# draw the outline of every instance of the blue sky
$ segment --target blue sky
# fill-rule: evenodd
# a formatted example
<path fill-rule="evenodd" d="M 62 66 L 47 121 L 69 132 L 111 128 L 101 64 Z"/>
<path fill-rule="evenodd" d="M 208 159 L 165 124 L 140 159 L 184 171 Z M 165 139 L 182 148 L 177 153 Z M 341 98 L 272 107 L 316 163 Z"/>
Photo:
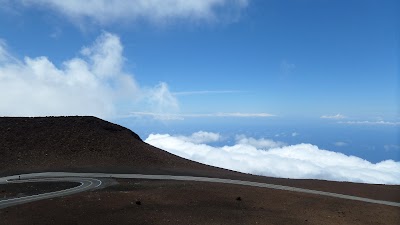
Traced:
<path fill-rule="evenodd" d="M 226 155 L 227 162 L 235 164 L 237 156 L 226 153 L 230 148 L 254 150 L 263 158 L 266 148 L 270 155 L 265 160 L 275 163 L 276 167 L 295 165 L 288 173 L 270 171 L 266 168 L 252 168 L 251 157 L 239 168 L 246 172 L 295 178 L 318 178 L 364 182 L 392 183 L 400 178 L 398 173 L 382 176 L 389 171 L 400 171 L 400 163 L 391 160 L 400 160 L 399 69 L 399 2 L 394 0 L 211 0 L 129 0 L 104 1 L 0 0 L 0 116 L 93 115 L 122 124 L 139 133 L 147 142 L 184 157 L 192 150 L 201 152 L 211 149 Z M 359 166 L 360 176 L 343 177 L 333 173 L 338 170 L 352 171 L 355 163 Z M 327 154 L 340 167 L 318 163 Z M 211 155 L 204 154 L 209 157 L 195 156 L 204 163 L 218 164 Z M 188 152 L 179 152 L 180 147 L 168 145 L 182 141 L 187 145 Z M 382 180 L 372 177 L 362 177 L 365 171 L 381 176 Z M 348 156 L 344 157 L 341 153 L 368 159 L 369 163 Z M 280 148 L 287 155 L 275 154 L 273 148 Z M 300 152 L 305 153 L 297 158 L 284 158 Z M 308 155 L 309 164 L 304 165 L 304 155 Z M 229 148 L 216 148 L 223 143 Z"/>
<path fill-rule="evenodd" d="M 273 1 L 242 1 L 248 3 L 225 3 L 215 6 L 210 2 L 213 19 L 187 16 L 159 20 L 152 18 L 151 11 L 137 19 L 129 18 L 104 19 L 100 21 L 89 16 L 82 18 L 73 18 L 77 13 L 63 13 L 63 6 L 49 6 L 46 2 L 39 4 L 5 0 L 0 15 L 0 36 L 11 53 L 17 58 L 45 56 L 57 66 L 77 55 L 82 47 L 90 45 L 103 31 L 119 36 L 123 50 L 124 64 L 122 69 L 132 75 L 141 86 L 150 87 L 162 82 L 167 83 L 171 93 L 187 92 L 175 96 L 179 105 L 178 113 L 222 113 L 226 112 L 255 113 L 266 113 L 285 117 L 318 118 L 323 115 L 340 114 L 356 119 L 373 120 L 377 118 L 392 120 L 398 119 L 398 79 L 399 21 L 396 12 L 399 4 L 395 1 Z M 139 107 L 131 111 L 144 111 Z"/>

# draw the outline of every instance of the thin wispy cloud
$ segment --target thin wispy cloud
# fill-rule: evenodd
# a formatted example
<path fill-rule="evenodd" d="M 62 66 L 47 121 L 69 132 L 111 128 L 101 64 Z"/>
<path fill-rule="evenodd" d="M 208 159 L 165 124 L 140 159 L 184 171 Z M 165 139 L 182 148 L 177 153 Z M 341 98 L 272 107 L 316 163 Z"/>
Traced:
<path fill-rule="evenodd" d="M 51 38 L 55 39 L 59 38 L 62 34 L 62 29 L 58 27 L 56 27 L 53 32 L 49 35 Z"/>
<path fill-rule="evenodd" d="M 235 112 L 233 113 L 220 113 L 210 114 L 206 114 L 207 116 L 218 117 L 272 117 L 276 115 L 265 113 L 245 113 Z"/>
<path fill-rule="evenodd" d="M 364 120 L 366 121 L 339 121 L 338 123 L 342 124 L 359 125 L 382 125 L 399 126 L 400 124 L 400 122 L 394 122 L 381 120 L 377 121 L 370 121 Z"/>
<path fill-rule="evenodd" d="M 386 145 L 384 145 L 384 149 L 387 151 L 399 151 L 400 149 L 400 145 L 390 144 Z"/>
<path fill-rule="evenodd" d="M 178 136 L 178 138 L 184 141 L 193 143 L 198 144 L 212 143 L 221 140 L 222 136 L 218 133 L 208 132 L 201 131 L 193 133 L 189 136 Z"/>
<path fill-rule="evenodd" d="M 127 116 L 138 117 L 150 117 L 155 119 L 164 120 L 182 120 L 186 118 L 194 118 L 215 117 L 228 117 L 249 118 L 256 118 L 271 117 L 276 116 L 271 114 L 265 113 L 243 113 L 237 112 L 219 113 L 215 113 L 193 114 L 177 114 L 165 113 L 143 112 L 132 112 Z"/>
<path fill-rule="evenodd" d="M 200 91 L 187 91 L 177 92 L 173 92 L 173 94 L 178 96 L 195 95 L 203 95 L 220 94 L 230 94 L 237 93 L 241 93 L 244 91 L 227 90 L 204 90 Z"/>
<path fill-rule="evenodd" d="M 340 114 L 332 115 L 323 115 L 319 118 L 326 119 L 342 119 L 347 118 L 347 117 L 339 113 Z"/>
<path fill-rule="evenodd" d="M 9 53 L 8 47 L 5 40 L 0 38 L 0 65 L 2 65 L 6 63 L 9 63 L 20 64 L 19 60 L 14 57 L 11 53 Z"/>
<path fill-rule="evenodd" d="M 367 183 L 388 184 L 400 184 L 400 163 L 392 160 L 387 160 L 377 163 L 373 163 L 357 157 L 322 149 L 315 145 L 309 144 L 302 144 L 288 145 L 284 143 L 264 138 L 258 139 L 240 135 L 236 136 L 236 141 L 233 145 L 217 146 L 211 144 L 220 140 L 221 136 L 217 133 L 200 131 L 188 136 L 161 134 L 150 134 L 145 141 L 150 144 L 182 157 L 206 164 L 251 174 L 288 178 L 307 179 L 321 179 L 339 181 L 346 181 Z"/>
<path fill-rule="evenodd" d="M 148 118 L 152 119 L 165 121 L 174 120 L 183 120 L 186 118 L 179 114 L 164 113 L 148 112 L 130 112 L 129 114 L 121 116 L 122 117 L 127 117 L 144 118 Z"/>
<path fill-rule="evenodd" d="M 148 21 L 152 23 L 163 23 L 176 20 L 187 21 L 217 21 L 231 17 L 234 19 L 241 10 L 247 7 L 249 0 L 115 0 L 111 1 L 105 0 L 88 1 L 74 0 L 63 1 L 45 0 L 29 0 L 3 1 L 3 7 L 11 7 L 16 4 L 28 8 L 42 8 L 52 10 L 68 18 L 75 23 L 83 24 L 89 22 L 104 25 L 139 21 Z"/>
<path fill-rule="evenodd" d="M 339 141 L 340 142 L 335 142 L 334 145 L 338 147 L 343 147 L 349 145 L 345 142 Z"/>
<path fill-rule="evenodd" d="M 281 70 L 284 75 L 288 75 L 294 71 L 296 67 L 296 65 L 292 63 L 290 63 L 285 60 L 283 60 L 280 65 Z"/>

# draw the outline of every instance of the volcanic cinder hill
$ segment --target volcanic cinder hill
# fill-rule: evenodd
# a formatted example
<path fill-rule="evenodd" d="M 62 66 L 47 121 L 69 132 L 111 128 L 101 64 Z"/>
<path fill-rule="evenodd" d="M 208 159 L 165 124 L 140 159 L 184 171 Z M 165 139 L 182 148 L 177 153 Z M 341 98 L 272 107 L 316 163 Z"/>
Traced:
<path fill-rule="evenodd" d="M 196 171 L 223 172 L 222 170 L 181 158 L 143 142 L 137 134 L 126 128 L 94 117 L 48 117 L 26 118 L 0 117 L 0 174 L 8 174 L 18 172 L 63 171 L 125 172 L 143 172 L 164 173 L 171 172 L 183 174 L 190 172 L 196 173 Z"/>

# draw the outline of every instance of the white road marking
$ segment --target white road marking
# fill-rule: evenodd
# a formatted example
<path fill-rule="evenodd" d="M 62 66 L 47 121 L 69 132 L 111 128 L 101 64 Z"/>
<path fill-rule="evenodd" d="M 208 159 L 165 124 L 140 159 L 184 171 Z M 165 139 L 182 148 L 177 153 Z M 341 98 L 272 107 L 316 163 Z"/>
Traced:
<path fill-rule="evenodd" d="M 102 185 L 102 181 L 101 180 L 97 180 L 99 181 L 99 184 L 96 186 L 94 187 L 96 188 Z"/>

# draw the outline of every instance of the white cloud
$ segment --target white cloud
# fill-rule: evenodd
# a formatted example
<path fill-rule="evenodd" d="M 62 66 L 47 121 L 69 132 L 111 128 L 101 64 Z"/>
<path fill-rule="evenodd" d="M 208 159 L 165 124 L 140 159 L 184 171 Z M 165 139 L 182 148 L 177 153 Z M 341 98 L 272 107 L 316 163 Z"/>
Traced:
<path fill-rule="evenodd" d="M 277 141 L 274 141 L 270 139 L 265 139 L 263 138 L 259 139 L 249 138 L 244 135 L 237 135 L 236 138 L 236 142 L 239 144 L 245 145 L 249 145 L 254 147 L 258 149 L 268 149 L 281 147 L 287 145 L 283 142 Z"/>
<path fill-rule="evenodd" d="M 169 90 L 168 86 L 166 83 L 162 82 L 161 83 L 154 87 L 155 88 L 148 89 L 144 92 L 146 92 L 146 96 L 152 105 L 153 110 L 156 110 L 156 112 L 161 113 L 165 112 L 165 110 L 169 108 L 171 110 L 172 108 L 172 111 L 176 111 L 178 107 L 178 101 Z"/>
<path fill-rule="evenodd" d="M 166 113 L 146 112 L 138 111 L 136 112 L 130 112 L 128 116 L 137 117 L 141 118 L 144 117 L 149 117 L 162 120 L 183 120 L 186 118 L 192 118 L 213 117 L 229 117 L 248 118 L 256 118 L 269 117 L 273 117 L 274 115 L 266 113 L 240 113 L 236 112 L 230 113 L 217 113 L 195 114 L 182 114 Z"/>
<path fill-rule="evenodd" d="M 381 120 L 377 121 L 343 121 L 337 122 L 343 124 L 360 125 L 389 125 L 396 126 L 400 125 L 400 122 L 392 122 Z"/>
<path fill-rule="evenodd" d="M 107 24 L 130 21 L 141 20 L 159 23 L 163 23 L 167 21 L 179 19 L 193 21 L 191 20 L 212 21 L 217 20 L 229 16 L 235 18 L 240 11 L 248 5 L 249 0 L 115 0 L 111 1 L 105 0 L 88 1 L 74 0 L 63 1 L 45 0 L 20 0 L 21 5 L 28 7 L 36 7 L 52 9 L 76 22 L 80 23 L 89 21 L 101 24 Z M 7 5 L 11 4 L 10 0 Z"/>
<path fill-rule="evenodd" d="M 169 111 L 178 107 L 176 100 L 169 91 L 166 84 L 162 83 L 152 88 L 141 88 L 134 79 L 132 74 L 124 73 L 123 68 L 124 62 L 123 47 L 118 36 L 105 32 L 90 46 L 81 49 L 81 55 L 63 62 L 61 66 L 57 66 L 44 56 L 34 58 L 26 57 L 22 61 L 14 58 L 7 51 L 4 42 L 0 42 L 0 116 L 34 116 L 57 115 L 92 115 L 102 117 L 111 117 L 122 113 L 126 113 L 132 109 L 151 110 L 158 112 Z M 121 111 L 125 106 L 128 111 Z"/>
<path fill-rule="evenodd" d="M 344 142 L 338 141 L 340 142 L 335 142 L 334 145 L 339 147 L 343 147 L 349 145 L 345 142 Z"/>
<path fill-rule="evenodd" d="M 299 133 L 295 132 L 294 131 L 291 135 L 293 136 L 291 137 L 295 137 L 299 135 Z"/>
<path fill-rule="evenodd" d="M 219 133 L 217 133 L 200 131 L 194 133 L 190 136 L 179 136 L 180 139 L 185 141 L 197 144 L 201 144 L 208 143 L 216 142 L 222 139 Z"/>
<path fill-rule="evenodd" d="M 203 143 L 203 137 L 199 137 L 199 141 L 196 141 L 196 135 L 192 135 L 187 137 L 181 136 L 172 136 L 168 134 L 152 134 L 144 141 L 150 144 L 182 157 L 210 165 L 252 174 L 278 177 L 306 179 L 322 179 L 340 181 L 347 181 L 367 183 L 400 184 L 400 162 L 389 160 L 383 161 L 375 164 L 354 156 L 348 156 L 341 153 L 320 149 L 316 145 L 308 144 L 284 145 L 284 143 L 277 142 L 267 139 L 259 139 L 249 138 L 245 136 L 237 136 L 236 143 L 230 146 L 216 147 L 209 145 Z"/>
<path fill-rule="evenodd" d="M 319 118 L 328 119 L 343 119 L 347 117 L 343 115 L 339 113 L 340 114 L 332 115 L 324 115 Z"/>

